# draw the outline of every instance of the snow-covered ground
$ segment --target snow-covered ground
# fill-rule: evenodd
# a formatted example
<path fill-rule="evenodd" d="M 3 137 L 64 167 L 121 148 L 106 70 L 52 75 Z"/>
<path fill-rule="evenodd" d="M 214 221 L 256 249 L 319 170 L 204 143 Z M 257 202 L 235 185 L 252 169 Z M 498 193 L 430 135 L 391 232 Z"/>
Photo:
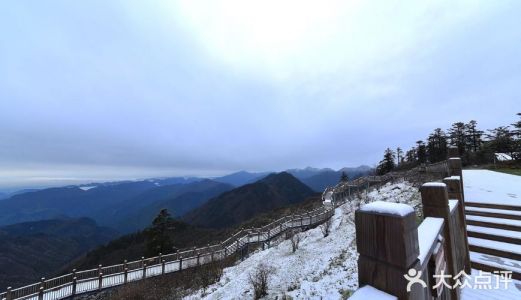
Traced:
<path fill-rule="evenodd" d="M 273 270 L 270 277 L 267 299 L 345 299 L 350 293 L 358 288 L 357 256 L 354 221 L 354 211 L 366 203 L 377 201 L 404 203 L 411 205 L 419 213 L 421 209 L 421 199 L 417 188 L 406 182 L 394 184 L 388 184 L 378 190 L 374 190 L 367 194 L 363 193 L 360 197 L 341 206 L 335 210 L 331 232 L 328 237 L 323 237 L 321 230 L 317 228 L 300 233 L 301 240 L 299 249 L 292 253 L 290 240 L 285 240 L 264 251 L 257 251 L 248 258 L 232 267 L 226 268 L 220 281 L 203 290 L 196 291 L 185 299 L 253 299 L 253 289 L 249 282 L 249 276 L 262 264 Z M 506 200 L 510 204 L 521 202 L 517 197 L 521 195 L 521 177 L 483 170 L 464 171 L 465 197 L 470 201 L 481 201 L 489 202 L 495 199 Z M 521 299 L 521 282 L 514 280 L 508 286 L 490 290 L 463 288 L 462 299 Z M 473 284 L 478 273 L 474 270 L 468 283 Z"/>
<path fill-rule="evenodd" d="M 356 249 L 354 219 L 354 210 L 358 208 L 360 200 L 364 203 L 376 201 L 389 201 L 409 204 L 416 208 L 420 203 L 419 190 L 408 183 L 386 184 L 380 189 L 362 195 L 360 199 L 347 203 L 337 208 L 333 217 L 331 233 L 328 237 L 323 237 L 320 227 L 300 233 L 301 240 L 299 249 L 293 254 L 290 240 L 286 240 L 266 250 L 254 253 L 250 257 L 230 268 L 226 268 L 220 281 L 208 287 L 205 291 L 198 290 L 186 299 L 253 299 L 253 291 L 249 282 L 249 276 L 261 263 L 274 270 L 271 274 L 267 299 L 281 298 L 285 295 L 295 299 L 343 299 L 348 295 L 348 291 L 352 291 L 358 288 L 357 253 Z"/>
<path fill-rule="evenodd" d="M 470 202 L 491 203 L 521 206 L 521 176 L 519 176 L 486 170 L 463 170 L 463 177 L 465 196 L 465 200 Z"/>

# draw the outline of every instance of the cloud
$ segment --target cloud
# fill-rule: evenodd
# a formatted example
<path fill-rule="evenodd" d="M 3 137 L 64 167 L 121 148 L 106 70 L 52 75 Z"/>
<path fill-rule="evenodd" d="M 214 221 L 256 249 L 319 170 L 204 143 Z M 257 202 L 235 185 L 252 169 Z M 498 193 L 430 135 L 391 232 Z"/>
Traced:
<path fill-rule="evenodd" d="M 122 178 L 158 175 L 214 174 L 243 169 L 256 170 L 277 170 L 308 165 L 330 167 L 375 163 L 385 147 L 409 147 L 436 127 L 446 128 L 454 121 L 477 119 L 484 128 L 510 123 L 521 92 L 518 88 L 521 46 L 516 43 L 521 37 L 516 14 L 520 6 L 517 2 L 463 1 L 270 1 L 156 1 L 144 3 L 140 1 L 92 1 L 73 4 L 66 1 L 27 4 L 19 1 L 1 4 L 5 17 L 0 22 L 0 107 L 0 169 L 4 185 L 36 178 Z"/>

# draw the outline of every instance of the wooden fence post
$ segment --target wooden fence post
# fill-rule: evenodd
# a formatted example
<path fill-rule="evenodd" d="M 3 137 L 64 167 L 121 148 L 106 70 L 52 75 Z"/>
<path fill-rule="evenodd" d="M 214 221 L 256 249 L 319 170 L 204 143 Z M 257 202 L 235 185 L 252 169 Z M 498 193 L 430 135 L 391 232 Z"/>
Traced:
<path fill-rule="evenodd" d="M 413 285 L 411 291 L 407 292 L 408 281 L 404 277 L 410 269 L 420 270 L 418 236 L 415 214 L 413 210 L 405 215 L 365 210 L 359 210 L 355 211 L 356 238 L 357 248 L 359 253 L 358 266 L 359 286 L 369 285 L 375 288 L 395 296 L 400 300 L 412 300 L 421 299 L 422 289 L 421 285 Z M 393 206 L 402 206 L 405 204 L 389 203 Z"/>
<path fill-rule="evenodd" d="M 12 291 L 12 287 L 7 287 L 6 296 L 6 300 L 13 300 Z"/>
<path fill-rule="evenodd" d="M 451 278 L 447 278 L 447 283 L 453 287 L 455 283 L 454 277 L 462 270 L 457 270 L 457 258 L 455 246 L 457 244 L 455 241 L 455 229 L 452 222 L 448 199 L 448 194 L 446 184 L 442 183 L 425 183 L 420 187 L 424 217 L 429 217 L 444 218 L 444 250 L 446 254 L 447 266 L 448 270 L 444 273 L 451 275 Z M 451 299 L 459 299 L 460 288 L 453 288 L 455 289 L 450 289 Z"/>
<path fill-rule="evenodd" d="M 44 298 L 44 288 L 40 286 L 38 293 L 38 300 L 43 300 Z"/>
<path fill-rule="evenodd" d="M 72 284 L 72 288 L 71 295 L 74 296 L 76 295 L 77 287 L 77 277 L 73 277 Z"/>
<path fill-rule="evenodd" d="M 145 263 L 143 263 L 142 274 L 142 279 L 146 279 L 146 270 L 147 264 Z"/>
<path fill-rule="evenodd" d="M 98 289 L 101 290 L 102 288 L 102 264 L 99 264 L 98 267 Z"/>
<path fill-rule="evenodd" d="M 160 252 L 158 257 L 159 261 L 159 262 L 161 265 L 161 274 L 165 274 L 165 263 L 162 257 L 162 253 Z"/>
<path fill-rule="evenodd" d="M 45 284 L 45 279 L 46 278 L 42 277 L 40 283 L 40 285 L 38 293 L 38 300 L 43 300 L 44 296 Z"/>
<path fill-rule="evenodd" d="M 124 260 L 124 264 L 123 262 L 124 268 L 124 283 L 125 285 L 128 281 L 128 264 L 127 260 Z"/>
<path fill-rule="evenodd" d="M 98 278 L 98 289 L 101 290 L 103 286 L 102 283 L 103 275 L 104 274 L 100 272 Z"/>
<path fill-rule="evenodd" d="M 161 266 L 162 270 L 161 274 L 165 274 L 165 260 L 161 260 Z"/>
<path fill-rule="evenodd" d="M 125 267 L 124 272 L 124 283 L 125 285 L 128 281 L 128 269 L 129 268 Z"/>
<path fill-rule="evenodd" d="M 196 265 L 199 266 L 199 262 L 200 256 L 199 250 L 198 252 L 197 249 L 194 245 L 192 252 L 192 258 L 195 254 L 196 258 Z"/>
<path fill-rule="evenodd" d="M 448 195 L 449 199 L 458 199 L 458 213 L 460 222 L 458 223 L 459 229 L 463 236 L 457 238 L 462 238 L 463 246 L 464 249 L 459 249 L 460 251 L 463 250 L 463 264 L 465 268 L 465 272 L 470 275 L 471 269 L 469 249 L 467 229 L 466 225 L 465 206 L 462 192 L 461 187 L 462 187 L 460 178 L 454 177 L 448 177 L 443 180 L 447 187 Z"/>
<path fill-rule="evenodd" d="M 460 181 L 462 198 L 464 199 L 464 183 L 462 169 L 462 162 L 460 158 L 449 158 L 447 162 L 448 166 L 449 176 L 458 176 L 460 177 Z"/>

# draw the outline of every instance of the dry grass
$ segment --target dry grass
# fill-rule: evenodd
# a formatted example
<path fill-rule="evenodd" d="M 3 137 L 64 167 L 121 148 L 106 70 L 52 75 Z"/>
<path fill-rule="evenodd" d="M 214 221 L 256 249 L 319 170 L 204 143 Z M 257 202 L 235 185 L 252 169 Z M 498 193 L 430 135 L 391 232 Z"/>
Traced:
<path fill-rule="evenodd" d="M 122 300 L 126 299 L 139 300 L 151 300 L 162 299 L 167 300 L 180 299 L 185 296 L 196 290 L 205 289 L 212 284 L 220 280 L 225 266 L 232 265 L 233 259 L 222 263 L 218 262 L 202 266 L 198 268 L 190 269 L 154 278 L 151 278 L 122 286 L 111 291 L 104 296 L 103 299 L 114 300 Z"/>
<path fill-rule="evenodd" d="M 250 274 L 249 279 L 251 285 L 252 285 L 254 292 L 254 299 L 259 299 L 267 295 L 269 280 L 270 274 L 274 271 L 272 267 L 269 267 L 263 264 L 259 264 Z"/>

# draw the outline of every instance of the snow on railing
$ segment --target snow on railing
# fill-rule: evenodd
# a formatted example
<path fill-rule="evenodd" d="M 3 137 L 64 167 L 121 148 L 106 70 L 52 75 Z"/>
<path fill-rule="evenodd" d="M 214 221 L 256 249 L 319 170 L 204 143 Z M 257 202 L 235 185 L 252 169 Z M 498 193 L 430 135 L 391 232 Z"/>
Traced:
<path fill-rule="evenodd" d="M 129 262 L 125 260 L 123 264 L 104 266 L 100 265 L 94 269 L 78 271 L 74 269 L 72 273 L 49 279 L 42 278 L 41 282 L 14 289 L 8 287 L 7 292 L 0 293 L 0 300 L 28 299 L 33 300 L 48 300 L 63 299 L 76 295 L 100 290 L 144 279 L 199 266 L 228 258 L 249 244 L 268 242 L 275 237 L 288 230 L 295 228 L 314 226 L 322 223 L 334 214 L 334 208 L 341 204 L 335 203 L 335 206 L 321 206 L 302 214 L 295 214 L 283 217 L 267 225 L 257 228 L 242 229 L 221 243 L 199 248 L 184 249 L 173 253 L 157 256 Z"/>

